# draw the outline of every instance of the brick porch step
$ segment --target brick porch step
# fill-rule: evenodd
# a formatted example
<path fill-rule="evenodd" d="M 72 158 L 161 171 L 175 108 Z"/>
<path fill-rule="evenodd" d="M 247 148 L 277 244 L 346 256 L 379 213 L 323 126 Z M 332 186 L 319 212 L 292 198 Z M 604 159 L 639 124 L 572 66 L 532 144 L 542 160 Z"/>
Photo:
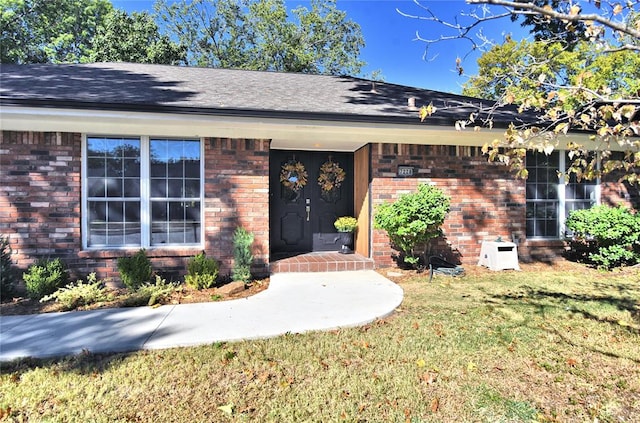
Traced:
<path fill-rule="evenodd" d="M 342 254 L 335 252 L 313 252 L 280 259 L 275 258 L 270 264 L 270 271 L 272 274 L 276 273 L 299 272 L 319 272 L 342 271 L 365 270 L 370 270 L 374 269 L 374 264 L 373 260 L 358 254 Z"/>

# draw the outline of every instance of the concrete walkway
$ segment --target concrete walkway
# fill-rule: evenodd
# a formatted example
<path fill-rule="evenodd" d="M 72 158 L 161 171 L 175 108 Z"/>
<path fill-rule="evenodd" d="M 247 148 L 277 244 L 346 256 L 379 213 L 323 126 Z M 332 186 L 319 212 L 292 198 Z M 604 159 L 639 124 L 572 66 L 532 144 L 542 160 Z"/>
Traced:
<path fill-rule="evenodd" d="M 23 357 L 48 357 L 79 353 L 84 350 L 92 352 L 114 352 L 192 346 L 220 342 L 273 337 L 287 333 L 297 333 L 363 325 L 392 313 L 402 302 L 403 292 L 401 288 L 373 270 L 319 273 L 280 273 L 272 275 L 268 289 L 248 298 L 228 301 L 192 304 L 167 305 L 156 308 L 142 307 L 18 316 L 0 316 L 0 362 Z"/>

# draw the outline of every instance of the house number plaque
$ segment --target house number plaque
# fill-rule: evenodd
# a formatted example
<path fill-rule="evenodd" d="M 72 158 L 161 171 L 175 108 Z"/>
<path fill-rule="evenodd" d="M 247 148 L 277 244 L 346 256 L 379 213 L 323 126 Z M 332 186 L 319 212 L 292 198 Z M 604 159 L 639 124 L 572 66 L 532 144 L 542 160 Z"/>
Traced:
<path fill-rule="evenodd" d="M 399 165 L 397 171 L 397 176 L 402 177 L 410 177 L 414 176 L 415 167 L 411 166 L 403 165 Z"/>

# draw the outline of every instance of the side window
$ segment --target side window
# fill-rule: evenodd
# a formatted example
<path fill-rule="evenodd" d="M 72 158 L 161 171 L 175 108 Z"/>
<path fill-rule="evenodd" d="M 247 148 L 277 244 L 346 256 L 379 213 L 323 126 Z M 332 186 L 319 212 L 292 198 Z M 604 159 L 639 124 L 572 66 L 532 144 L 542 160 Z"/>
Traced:
<path fill-rule="evenodd" d="M 550 155 L 538 153 L 527 153 L 527 168 L 529 175 L 526 184 L 526 231 L 527 237 L 540 237 L 549 238 L 558 237 L 559 231 L 558 209 L 560 201 L 558 187 L 559 152 L 555 151 Z"/>
<path fill-rule="evenodd" d="M 594 181 L 577 181 L 575 176 L 570 176 L 567 181 L 560 169 L 567 169 L 570 163 L 567 153 L 555 151 L 550 155 L 533 152 L 527 152 L 526 164 L 529 175 L 526 184 L 526 234 L 528 238 L 560 238 L 563 233 L 564 223 L 570 212 L 579 209 L 588 208 L 598 203 L 598 183 Z"/>

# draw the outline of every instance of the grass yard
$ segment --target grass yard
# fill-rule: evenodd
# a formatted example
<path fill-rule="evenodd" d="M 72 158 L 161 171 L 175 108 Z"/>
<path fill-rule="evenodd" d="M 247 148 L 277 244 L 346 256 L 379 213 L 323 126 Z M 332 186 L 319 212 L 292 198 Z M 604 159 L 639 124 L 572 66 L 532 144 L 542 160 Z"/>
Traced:
<path fill-rule="evenodd" d="M 286 336 L 269 340 L 219 344 L 195 348 L 108 355 L 87 354 L 56 360 L 25 360 L 3 366 L 0 378 L 0 421 L 90 422 L 521 422 L 640 422 L 640 268 L 607 274 L 569 263 L 563 267 L 523 266 L 523 272 L 493 272 L 468 265 L 468 274 L 460 279 L 438 276 L 428 285 L 426 275 L 406 274 L 393 276 L 405 291 L 405 301 L 393 316 L 361 328 Z"/>

